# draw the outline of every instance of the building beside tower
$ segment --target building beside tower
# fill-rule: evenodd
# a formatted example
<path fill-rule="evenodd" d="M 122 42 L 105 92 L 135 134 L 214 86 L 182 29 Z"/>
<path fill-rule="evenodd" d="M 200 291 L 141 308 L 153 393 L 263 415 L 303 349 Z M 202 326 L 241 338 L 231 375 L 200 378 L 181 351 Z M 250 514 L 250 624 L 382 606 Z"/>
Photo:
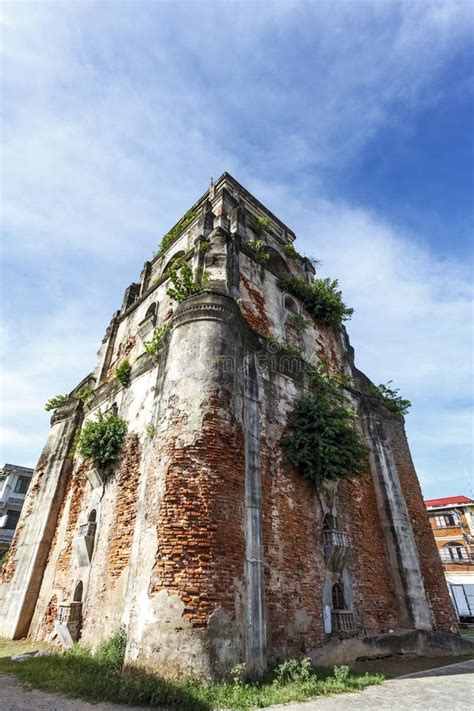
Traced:
<path fill-rule="evenodd" d="M 446 579 L 458 618 L 461 622 L 474 623 L 474 500 L 462 495 L 443 498 L 424 500 L 438 550 L 443 566 Z"/>
<path fill-rule="evenodd" d="M 20 515 L 33 472 L 33 469 L 21 466 L 6 463 L 0 470 L 0 556 L 2 557 L 9 549 Z"/>
<path fill-rule="evenodd" d="M 95 647 L 123 625 L 127 632 L 126 663 L 167 672 L 192 670 L 201 675 L 220 675 L 244 660 L 251 672 L 259 672 L 278 659 L 314 655 L 349 640 L 401 630 L 455 631 L 456 621 L 406 439 L 403 420 L 371 395 L 371 382 L 354 366 L 354 354 L 344 327 L 325 326 L 307 312 L 300 298 L 281 288 L 282 278 L 310 284 L 316 275 L 312 263 L 291 249 L 296 235 L 228 174 L 223 175 L 167 235 L 158 254 L 144 265 L 139 281 L 127 287 L 121 309 L 113 315 L 99 350 L 96 368 L 63 400 L 51 419 L 51 433 L 39 459 L 7 564 L 2 568 L 0 635 L 72 643 L 76 638 Z M 319 490 L 286 462 L 282 444 L 291 412 L 308 388 L 308 363 L 320 363 L 348 379 L 347 401 L 357 412 L 356 425 L 369 449 L 364 475 L 329 483 Z M 105 471 L 75 454 L 73 444 L 83 424 L 95 421 L 99 412 L 115 413 L 127 423 L 127 435 L 113 470 Z M 192 268 L 192 276 L 205 287 L 180 301 L 170 295 L 169 266 L 179 258 Z M 120 382 L 116 369 L 127 360 L 132 371 Z M 87 387 L 94 392 L 85 402 L 76 395 Z M 154 353 L 145 347 L 158 334 Z"/>

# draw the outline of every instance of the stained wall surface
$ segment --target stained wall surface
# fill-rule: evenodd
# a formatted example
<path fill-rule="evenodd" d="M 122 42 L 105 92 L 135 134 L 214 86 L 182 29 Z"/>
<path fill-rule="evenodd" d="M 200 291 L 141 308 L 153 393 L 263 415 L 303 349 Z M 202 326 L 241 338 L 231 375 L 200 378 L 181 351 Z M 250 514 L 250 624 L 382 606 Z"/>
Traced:
<path fill-rule="evenodd" d="M 295 235 L 226 173 L 193 208 L 193 218 L 167 251 L 145 264 L 139 281 L 126 290 L 122 308 L 113 315 L 98 353 L 97 365 L 87 380 L 95 394 L 84 407 L 74 398 L 54 416 L 51 435 L 39 462 L 7 564 L 3 567 L 1 634 L 15 637 L 28 633 L 32 638 L 65 643 L 58 626 L 61 606 L 68 606 L 81 588 L 79 640 L 94 647 L 123 626 L 127 629 L 127 663 L 170 673 L 190 670 L 206 676 L 223 674 L 241 660 L 257 673 L 275 660 L 312 654 L 338 639 L 404 628 L 455 630 L 455 620 L 401 420 L 363 394 L 369 381 L 357 369 L 346 332 L 316 323 L 300 302 L 280 289 L 279 279 L 290 274 L 311 282 L 315 270 L 309 261 L 288 252 Z M 286 464 L 282 444 L 290 412 L 308 386 L 308 366 L 324 361 L 332 372 L 352 376 L 356 386 L 346 396 L 359 415 L 357 424 L 371 452 L 364 475 L 317 490 Z M 128 435 L 112 474 L 97 482 L 92 464 L 75 456 L 70 447 L 83 422 L 113 408 L 128 424 Z M 198 275 L 207 272 L 207 289 L 179 303 L 169 297 L 168 266 L 176 256 L 183 257 Z M 144 348 L 157 325 L 170 325 L 154 357 Z M 115 367 L 126 358 L 132 363 L 131 383 L 124 388 L 115 377 Z M 283 342 L 299 347 L 301 356 L 287 356 L 277 345 Z M 257 239 L 264 242 L 269 257 L 261 261 L 253 244 Z M 327 562 L 335 559 L 329 541 L 339 541 L 338 565 Z M 263 233 L 255 228 L 255 218 L 264 215 L 267 222 Z M 334 586 L 343 591 L 343 604 L 335 608 Z M 295 328 L 295 314 L 307 321 L 305 329 Z"/>

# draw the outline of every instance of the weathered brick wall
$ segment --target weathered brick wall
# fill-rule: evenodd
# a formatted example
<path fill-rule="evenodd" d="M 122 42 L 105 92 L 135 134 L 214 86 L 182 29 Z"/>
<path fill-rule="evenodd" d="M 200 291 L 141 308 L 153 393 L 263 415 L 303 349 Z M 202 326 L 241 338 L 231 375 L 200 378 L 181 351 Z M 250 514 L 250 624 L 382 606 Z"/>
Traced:
<path fill-rule="evenodd" d="M 354 599 L 358 621 L 362 629 L 370 633 L 387 632 L 389 628 L 399 627 L 397 616 L 397 602 L 394 595 L 380 518 L 377 505 L 373 481 L 371 471 L 359 478 L 339 482 L 337 490 L 337 522 L 341 529 L 349 534 L 352 549 L 348 564 L 353 587 L 356 592 Z"/>
<path fill-rule="evenodd" d="M 73 565 L 73 544 L 78 525 L 87 483 L 86 480 L 85 470 L 87 466 L 83 464 L 77 467 L 73 473 L 68 483 L 68 489 L 66 499 L 66 506 L 62 515 L 67 517 L 67 521 L 65 531 L 65 536 L 59 543 L 61 550 L 60 554 L 57 560 L 54 583 L 54 588 L 59 588 L 66 591 L 72 590 L 73 582 L 71 573 L 71 569 Z"/>
<path fill-rule="evenodd" d="M 43 617 L 41 624 L 41 631 L 42 639 L 49 639 L 52 634 L 54 630 L 55 622 L 57 618 L 58 610 L 58 603 L 57 596 L 53 595 L 47 606 L 45 611 Z"/>
<path fill-rule="evenodd" d="M 457 630 L 457 623 L 453 607 L 450 600 L 442 566 L 424 503 L 421 489 L 412 460 L 405 433 L 403 423 L 395 419 L 385 421 L 384 426 L 399 475 L 401 485 L 407 506 L 417 549 L 426 592 L 433 612 L 437 628 L 444 631 Z"/>
<path fill-rule="evenodd" d="M 268 447 L 262 439 L 262 477 L 263 531 L 265 570 L 265 596 L 267 615 L 267 634 L 269 658 L 275 660 L 302 656 L 320 645 L 324 639 L 322 611 L 322 587 L 325 565 L 318 537 L 322 527 L 321 509 L 313 487 L 296 472 L 286 469 L 275 455 L 278 451 L 273 444 Z"/>
<path fill-rule="evenodd" d="M 251 327 L 264 336 L 268 336 L 272 334 L 272 323 L 266 311 L 265 300 L 265 296 L 261 289 L 257 288 L 244 273 L 240 273 L 241 289 L 244 299 L 242 303 L 242 314 Z"/>
<path fill-rule="evenodd" d="M 166 432 L 165 450 L 170 462 L 165 477 L 165 488 L 158 515 L 157 528 L 158 547 L 150 591 L 152 595 L 164 590 L 178 595 L 184 604 L 183 617 L 191 622 L 193 629 L 206 627 L 210 614 L 219 606 L 234 616 L 236 601 L 236 581 L 242 581 L 244 566 L 243 504 L 244 500 L 244 451 L 242 430 L 239 424 L 232 421 L 230 410 L 230 397 L 226 390 L 214 393 L 208 402 L 202 404 L 203 420 L 201 437 L 190 446 L 179 446 L 177 436 L 189 414 L 176 412 Z"/>
<path fill-rule="evenodd" d="M 128 437 L 121 454 L 120 462 L 116 476 L 117 497 L 113 513 L 113 523 L 111 528 L 108 549 L 108 560 L 107 573 L 108 581 L 111 587 L 129 563 L 137 513 L 137 491 L 140 472 L 140 465 L 141 455 L 139 438 L 135 433 Z"/>

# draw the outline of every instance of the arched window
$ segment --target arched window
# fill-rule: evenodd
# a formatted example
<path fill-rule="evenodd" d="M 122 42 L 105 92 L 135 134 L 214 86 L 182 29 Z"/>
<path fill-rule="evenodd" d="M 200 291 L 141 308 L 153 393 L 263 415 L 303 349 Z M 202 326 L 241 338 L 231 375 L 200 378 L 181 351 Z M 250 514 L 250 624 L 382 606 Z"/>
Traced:
<path fill-rule="evenodd" d="M 344 590 L 342 585 L 338 583 L 333 585 L 332 592 L 332 604 L 333 610 L 345 610 Z"/>
<path fill-rule="evenodd" d="M 83 592 L 83 585 L 82 581 L 79 581 L 76 586 L 74 593 L 73 600 L 73 602 L 82 602 Z"/>
<path fill-rule="evenodd" d="M 157 308 L 157 304 L 158 303 L 154 302 L 149 307 L 146 312 L 145 317 L 145 321 L 149 319 L 149 318 L 153 319 L 153 323 L 155 323 L 156 319 Z"/>
<path fill-rule="evenodd" d="M 184 251 L 180 251 L 176 253 L 168 260 L 162 272 L 162 275 L 165 275 L 170 267 L 176 260 L 181 258 L 185 256 L 185 252 Z"/>
<path fill-rule="evenodd" d="M 293 314 L 298 314 L 299 312 L 298 305 L 295 299 L 293 299 L 290 295 L 286 294 L 285 293 L 284 300 L 284 306 L 287 311 Z"/>
<path fill-rule="evenodd" d="M 449 542 L 443 546 L 440 550 L 440 556 L 443 562 L 448 563 L 454 563 L 469 562 L 469 557 L 468 552 L 466 548 L 462 543 L 458 542 Z"/>
<path fill-rule="evenodd" d="M 97 516 L 95 508 L 94 510 L 93 508 L 89 514 L 88 519 L 88 521 L 91 523 L 95 523 L 96 521 L 96 516 Z"/>

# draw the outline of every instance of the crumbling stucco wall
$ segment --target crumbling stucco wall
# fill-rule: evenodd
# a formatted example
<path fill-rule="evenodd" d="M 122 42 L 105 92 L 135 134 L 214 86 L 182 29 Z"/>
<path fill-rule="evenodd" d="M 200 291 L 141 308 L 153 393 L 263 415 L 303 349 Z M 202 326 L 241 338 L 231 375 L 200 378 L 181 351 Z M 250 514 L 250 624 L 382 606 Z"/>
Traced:
<path fill-rule="evenodd" d="M 286 463 L 281 445 L 291 410 L 308 385 L 304 365 L 325 362 L 332 371 L 360 378 L 346 333 L 316 324 L 297 300 L 284 294 L 277 284 L 282 275 L 294 274 L 309 282 L 315 273 L 308 259 L 287 259 L 284 248 L 295 235 L 231 178 L 226 176 L 194 205 L 198 215 L 166 253 L 144 264 L 140 282 L 127 287 L 122 308 L 114 314 L 98 354 L 94 397 L 84 409 L 76 401 L 54 415 L 50 438 L 38 466 L 2 579 L 0 633 L 10 636 L 27 633 L 39 639 L 55 639 L 58 606 L 71 600 L 78 581 L 83 583 L 81 641 L 94 647 L 124 625 L 128 633 L 126 664 L 168 673 L 191 671 L 204 676 L 219 676 L 243 660 L 257 673 L 269 662 L 316 653 L 345 634 L 335 634 L 330 618 L 332 585 L 342 582 L 348 607 L 355 620 L 355 634 L 374 634 L 401 627 L 453 628 L 454 618 L 401 421 L 374 411 L 369 401 L 350 395 L 360 415 L 358 424 L 372 452 L 365 476 L 317 491 Z M 114 407 L 129 425 L 126 442 L 111 476 L 100 486 L 91 485 L 89 465 L 67 455 L 80 423 Z M 177 254 L 184 255 L 198 275 L 207 270 L 209 289 L 178 304 L 169 298 L 166 268 Z M 332 515 L 339 529 L 349 536 L 350 551 L 342 571 L 329 570 L 321 534 L 326 513 Z M 246 242 L 256 238 L 255 217 L 264 212 L 269 223 L 264 238 L 271 258 L 259 264 Z M 95 511 L 96 528 L 90 560 L 78 554 L 77 536 Z M 156 326 L 165 322 L 172 327 L 153 358 L 143 348 Z M 132 365 L 131 384 L 124 388 L 114 376 L 115 366 L 126 357 Z M 282 354 L 274 340 L 299 346 L 303 359 Z M 307 327 L 299 332 L 290 323 L 296 313 L 308 320 Z"/>

